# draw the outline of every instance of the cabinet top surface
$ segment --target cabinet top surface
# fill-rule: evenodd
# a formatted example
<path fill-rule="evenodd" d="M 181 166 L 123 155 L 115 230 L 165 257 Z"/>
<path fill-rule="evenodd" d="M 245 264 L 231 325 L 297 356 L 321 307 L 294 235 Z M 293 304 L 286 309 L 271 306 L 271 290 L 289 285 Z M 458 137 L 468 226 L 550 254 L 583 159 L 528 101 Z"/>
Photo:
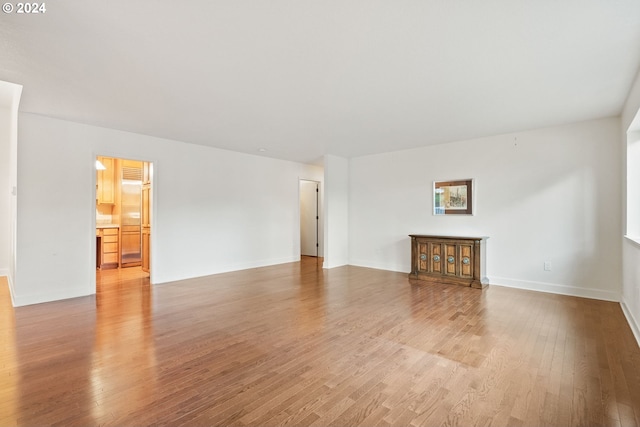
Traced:
<path fill-rule="evenodd" d="M 485 240 L 489 238 L 488 236 L 473 237 L 465 236 L 455 236 L 433 235 L 426 235 L 414 234 L 410 234 L 409 237 L 416 238 L 427 238 L 431 239 L 450 240 Z"/>

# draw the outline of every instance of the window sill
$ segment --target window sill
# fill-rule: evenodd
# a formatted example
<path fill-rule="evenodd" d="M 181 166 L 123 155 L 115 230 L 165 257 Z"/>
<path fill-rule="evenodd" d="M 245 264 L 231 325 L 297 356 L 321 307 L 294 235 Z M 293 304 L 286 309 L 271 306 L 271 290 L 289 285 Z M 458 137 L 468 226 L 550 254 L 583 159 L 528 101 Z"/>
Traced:
<path fill-rule="evenodd" d="M 632 243 L 637 247 L 640 248 L 640 237 L 634 237 L 626 235 L 625 234 L 625 239 L 626 239 Z"/>

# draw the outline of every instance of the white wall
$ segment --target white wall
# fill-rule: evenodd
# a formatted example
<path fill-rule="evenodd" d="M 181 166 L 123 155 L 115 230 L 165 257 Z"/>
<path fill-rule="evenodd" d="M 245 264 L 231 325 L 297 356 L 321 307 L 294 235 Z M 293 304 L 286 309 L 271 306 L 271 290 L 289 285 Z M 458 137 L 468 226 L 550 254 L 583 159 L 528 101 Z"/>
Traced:
<path fill-rule="evenodd" d="M 345 265 L 349 263 L 349 165 L 349 159 L 327 154 L 324 158 L 324 189 L 324 216 L 325 220 L 324 239 L 325 250 L 323 268 L 332 268 Z"/>
<path fill-rule="evenodd" d="M 623 258 L 622 277 L 622 288 L 621 305 L 638 342 L 640 345 L 640 243 L 624 237 L 622 245 Z M 626 154 L 627 140 L 627 132 L 636 133 L 640 130 L 640 72 L 631 89 L 623 110 L 621 123 L 622 169 L 623 183 L 626 182 L 627 160 Z M 623 185 L 623 214 L 627 212 L 627 188 Z M 631 209 L 632 213 L 638 213 L 637 209 Z M 638 233 L 637 229 L 633 230 L 629 233 Z M 623 215 L 624 222 L 627 216 Z"/>
<path fill-rule="evenodd" d="M 16 186 L 17 178 L 17 125 L 18 109 L 22 90 L 22 86 L 0 80 L 0 276 L 6 275 L 10 289 L 12 290 L 15 277 L 15 239 L 16 209 L 16 198 L 12 190 Z"/>
<path fill-rule="evenodd" d="M 626 185 L 625 189 L 626 215 L 624 225 L 626 225 L 624 232 L 625 235 L 637 241 L 640 241 L 640 130 L 636 131 L 631 131 L 623 132 L 623 138 L 626 134 L 626 144 L 624 144 L 622 151 L 626 157 L 626 176 L 623 176 L 623 181 Z M 625 221 L 628 217 L 630 221 Z"/>
<path fill-rule="evenodd" d="M 13 292 L 16 275 L 17 265 L 17 224 L 18 220 L 17 211 L 17 162 L 18 150 L 17 146 L 18 132 L 18 109 L 22 91 L 22 86 L 14 86 L 14 93 L 12 103 L 12 123 L 10 139 L 10 167 L 9 171 L 10 183 L 10 214 L 9 267 L 8 283 L 11 290 L 12 300 L 15 303 L 13 299 L 14 292 Z"/>
<path fill-rule="evenodd" d="M 0 276 L 7 276 L 9 273 L 9 260 L 11 212 L 11 206 L 10 153 L 10 142 L 12 114 L 10 108 L 4 108 L 0 107 Z"/>
<path fill-rule="evenodd" d="M 18 164 L 18 220 L 17 267 L 14 300 L 16 306 L 90 294 L 95 290 L 95 176 L 94 163 L 96 154 L 154 162 L 152 244 L 152 281 L 158 283 L 228 271 L 299 260 L 298 182 L 299 178 L 321 180 L 317 168 L 300 164 L 68 122 L 30 114 L 21 114 L 19 123 Z"/>
<path fill-rule="evenodd" d="M 406 236 L 411 233 L 445 235 L 489 236 L 487 247 L 487 272 L 491 283 L 523 288 L 618 301 L 620 291 L 621 179 L 617 172 L 620 166 L 619 119 L 611 118 L 558 127 L 535 130 L 352 159 L 350 164 L 349 251 L 351 264 L 406 272 L 410 272 L 410 239 Z M 432 216 L 432 185 L 434 180 L 449 180 L 475 178 L 476 212 L 474 216 Z M 552 271 L 543 271 L 544 261 L 552 262 Z"/>

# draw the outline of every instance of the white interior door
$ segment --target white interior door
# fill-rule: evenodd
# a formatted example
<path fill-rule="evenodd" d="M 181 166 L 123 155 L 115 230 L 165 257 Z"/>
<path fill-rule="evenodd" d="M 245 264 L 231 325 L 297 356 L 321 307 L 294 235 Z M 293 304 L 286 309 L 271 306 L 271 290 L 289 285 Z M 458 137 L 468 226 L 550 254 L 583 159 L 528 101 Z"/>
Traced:
<path fill-rule="evenodd" d="M 318 248 L 319 250 L 318 237 L 319 232 L 318 225 L 319 220 L 318 203 L 318 182 L 312 181 L 300 180 L 300 232 L 301 240 L 300 245 L 301 251 L 301 255 L 310 256 L 318 256 Z"/>

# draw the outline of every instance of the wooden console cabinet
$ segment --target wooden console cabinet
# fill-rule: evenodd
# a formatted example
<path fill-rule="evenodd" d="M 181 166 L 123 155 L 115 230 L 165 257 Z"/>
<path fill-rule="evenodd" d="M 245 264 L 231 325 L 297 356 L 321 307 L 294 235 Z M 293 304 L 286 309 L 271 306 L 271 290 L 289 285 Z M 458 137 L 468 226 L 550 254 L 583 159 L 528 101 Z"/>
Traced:
<path fill-rule="evenodd" d="M 411 262 L 412 268 L 409 278 L 427 282 L 459 285 L 482 289 L 487 286 L 489 282 L 485 272 L 486 268 L 485 250 L 487 237 L 466 237 L 422 235 L 409 235 L 411 239 Z"/>

